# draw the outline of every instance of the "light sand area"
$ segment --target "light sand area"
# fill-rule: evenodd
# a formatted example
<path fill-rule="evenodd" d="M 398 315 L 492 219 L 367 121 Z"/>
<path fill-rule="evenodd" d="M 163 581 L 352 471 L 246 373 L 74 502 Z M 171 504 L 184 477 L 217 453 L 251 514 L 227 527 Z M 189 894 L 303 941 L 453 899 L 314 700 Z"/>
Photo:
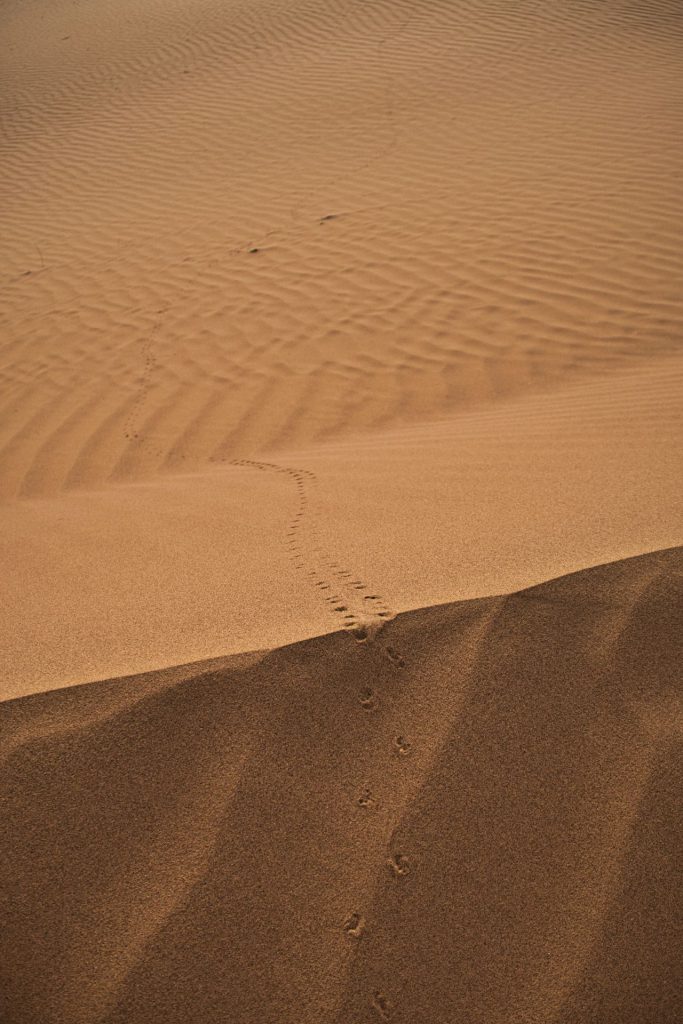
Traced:
<path fill-rule="evenodd" d="M 299 449 L 346 435 L 411 424 L 587 377 L 604 376 L 680 351 L 683 316 L 683 215 L 679 177 L 683 132 L 683 23 L 678 2 L 536 2 L 424 0 L 131 0 L 110 4 L 6 0 L 0 46 L 0 114 L 3 126 L 0 360 L 0 495 L 30 497 L 203 466 L 210 460 Z"/>
<path fill-rule="evenodd" d="M 282 644 L 338 628 L 381 623 L 397 611 L 520 588 L 574 569 L 681 543 L 680 448 L 683 382 L 682 361 L 670 358 L 648 369 L 547 395 L 526 398 L 419 427 L 380 433 L 339 443 L 216 466 L 201 472 L 5 504 L 0 554 L 5 570 L 0 586 L 0 655 L 5 668 L 1 694 L 9 696 Z"/>

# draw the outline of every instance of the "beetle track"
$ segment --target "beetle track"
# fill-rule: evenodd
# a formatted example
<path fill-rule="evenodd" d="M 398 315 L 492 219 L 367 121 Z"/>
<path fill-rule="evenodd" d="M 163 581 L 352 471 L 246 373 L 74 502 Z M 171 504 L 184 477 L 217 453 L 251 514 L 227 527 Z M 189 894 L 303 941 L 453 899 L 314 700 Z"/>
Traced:
<path fill-rule="evenodd" d="M 250 459 L 232 459 L 230 465 L 286 475 L 293 481 L 298 497 L 296 510 L 286 529 L 285 542 L 291 562 L 319 592 L 329 611 L 341 625 L 343 630 L 352 634 L 359 643 L 376 639 L 382 627 L 396 615 L 379 594 L 372 592 L 364 581 L 330 556 L 323 543 L 320 530 L 321 512 L 316 492 L 318 482 L 316 474 L 310 470 Z M 405 659 L 392 647 L 379 643 L 382 653 L 396 669 L 405 668 Z"/>

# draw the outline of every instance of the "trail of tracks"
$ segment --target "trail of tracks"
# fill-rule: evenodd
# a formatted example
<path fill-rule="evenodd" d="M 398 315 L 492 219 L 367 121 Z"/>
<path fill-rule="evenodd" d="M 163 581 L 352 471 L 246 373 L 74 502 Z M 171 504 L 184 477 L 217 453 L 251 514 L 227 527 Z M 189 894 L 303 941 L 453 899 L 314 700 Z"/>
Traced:
<path fill-rule="evenodd" d="M 318 482 L 315 473 L 306 469 L 247 459 L 231 460 L 230 464 L 288 476 L 295 487 L 298 501 L 295 513 L 287 528 L 286 543 L 290 558 L 294 566 L 319 593 L 331 614 L 343 629 L 351 633 L 358 642 L 370 642 L 380 650 L 396 668 L 404 668 L 404 657 L 392 647 L 384 644 L 379 635 L 382 627 L 396 615 L 381 596 L 372 590 L 366 582 L 337 560 L 334 554 L 326 548 L 321 530 L 321 512 L 317 491 Z"/>

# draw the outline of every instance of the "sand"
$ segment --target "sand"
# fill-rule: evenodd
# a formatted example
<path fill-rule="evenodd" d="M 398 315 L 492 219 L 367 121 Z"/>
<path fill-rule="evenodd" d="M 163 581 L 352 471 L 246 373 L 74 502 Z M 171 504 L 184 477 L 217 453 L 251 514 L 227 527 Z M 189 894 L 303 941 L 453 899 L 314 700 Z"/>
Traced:
<path fill-rule="evenodd" d="M 409 609 L 514 590 L 572 570 L 677 544 L 681 536 L 680 431 L 683 360 L 671 358 L 631 374 L 450 417 L 445 421 L 380 432 L 293 452 L 278 452 L 198 470 L 94 490 L 71 491 L 49 498 L 16 500 L 4 506 L 0 559 L 6 568 L 0 654 L 6 667 L 0 693 L 6 698 L 61 686 L 284 644 Z"/>
<path fill-rule="evenodd" d="M 6 0 L 0 15 L 0 211 L 0 800 L 0 1020 L 9 1024 L 103 1024 L 109 1022 L 532 1024 L 678 1022 L 683 1016 L 680 919 L 680 603 L 683 443 L 683 205 L 681 201 L 683 18 L 677 0 L 521 0 L 123 0 L 116 4 Z"/>
<path fill-rule="evenodd" d="M 2 743 L 3 929 L 2 983 L 6 1020 L 29 1021 L 371 1021 L 677 1021 L 683 1009 L 680 975 L 680 904 L 683 714 L 680 691 L 683 555 L 674 548 L 570 575 L 508 597 L 473 600 L 407 612 L 391 621 L 374 642 L 358 642 L 344 630 L 264 653 L 40 694 L 7 703 Z"/>

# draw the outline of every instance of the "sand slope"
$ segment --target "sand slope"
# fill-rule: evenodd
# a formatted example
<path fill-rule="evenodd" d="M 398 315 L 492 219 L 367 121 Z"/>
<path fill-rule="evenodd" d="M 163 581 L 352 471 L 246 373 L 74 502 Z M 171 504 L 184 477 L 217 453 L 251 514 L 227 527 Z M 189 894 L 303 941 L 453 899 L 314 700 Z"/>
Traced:
<path fill-rule="evenodd" d="M 0 559 L 6 570 L 0 580 L 0 698 L 248 650 L 276 646 L 423 606 L 518 589 L 559 574 L 682 542 L 681 451 L 683 364 L 674 356 L 637 371 L 452 416 L 445 421 L 366 435 L 294 452 L 262 453 L 238 464 L 220 463 L 207 470 L 6 504 L 1 512 Z"/>
<path fill-rule="evenodd" d="M 124 0 L 116 5 L 6 0 L 0 37 L 0 117 L 2 121 L 0 363 L 0 698 L 285 643 L 338 629 L 341 605 L 357 620 L 364 610 L 347 580 L 358 580 L 392 612 L 517 589 L 562 573 L 680 543 L 683 239 L 678 164 L 683 139 L 681 15 L 676 2 L 464 2 L 408 0 Z M 307 475 L 308 517 L 293 538 L 299 497 L 289 477 L 233 467 L 234 459 L 287 466 Z M 333 590 L 324 602 L 309 583 Z"/>
<path fill-rule="evenodd" d="M 268 1022 L 477 1021 L 496 1022 L 678 1021 L 683 1011 L 680 965 L 680 857 L 681 769 L 680 614 L 683 609 L 683 564 L 679 548 L 627 560 L 551 581 L 515 595 L 416 610 L 389 622 L 375 640 L 359 643 L 343 631 L 266 653 L 38 695 L 5 704 L 2 743 L 2 998 L 7 1022 Z"/>
<path fill-rule="evenodd" d="M 0 30 L 0 1018 L 3 1024 L 668 1024 L 683 1020 L 680 919 L 681 712 L 680 687 L 683 252 L 683 18 L 680 0 L 3 0 Z"/>
<path fill-rule="evenodd" d="M 683 312 L 683 207 L 680 202 L 679 161 L 683 138 L 682 20 L 677 0 L 582 2 L 403 0 L 131 0 L 115 4 L 6 0 L 0 44 L 0 115 L 4 129 L 0 258 L 4 286 L 0 327 L 0 495 L 33 496 L 202 466 L 207 460 L 276 449 L 291 450 L 347 434 L 443 417 L 451 411 L 626 368 L 679 350 Z"/>

